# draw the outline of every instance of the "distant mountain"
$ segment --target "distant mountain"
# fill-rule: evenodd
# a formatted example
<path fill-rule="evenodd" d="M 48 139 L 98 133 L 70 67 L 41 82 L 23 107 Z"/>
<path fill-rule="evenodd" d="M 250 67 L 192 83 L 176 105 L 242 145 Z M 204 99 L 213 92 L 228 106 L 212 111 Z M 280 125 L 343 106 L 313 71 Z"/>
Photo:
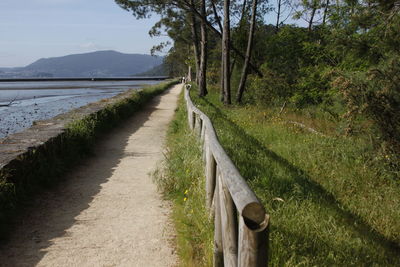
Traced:
<path fill-rule="evenodd" d="M 19 78 L 34 77 L 120 77 L 132 76 L 136 74 L 145 72 L 154 68 L 162 64 L 163 58 L 140 54 L 126 54 L 114 51 L 99 51 L 95 52 L 70 55 L 61 57 L 47 58 L 43 58 L 25 67 L 19 68 L 0 68 L 0 78 L 11 77 Z"/>
<path fill-rule="evenodd" d="M 161 64 L 157 66 L 156 66 L 151 69 L 147 71 L 136 74 L 133 76 L 143 77 L 150 76 L 168 76 L 168 72 L 167 68 L 165 64 Z"/>

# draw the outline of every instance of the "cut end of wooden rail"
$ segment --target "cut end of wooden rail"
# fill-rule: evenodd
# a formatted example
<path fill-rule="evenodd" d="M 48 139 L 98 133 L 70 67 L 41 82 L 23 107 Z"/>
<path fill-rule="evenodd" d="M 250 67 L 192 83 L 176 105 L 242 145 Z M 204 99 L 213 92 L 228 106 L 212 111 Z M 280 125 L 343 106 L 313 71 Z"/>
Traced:
<path fill-rule="evenodd" d="M 245 223 L 248 228 L 255 231 L 260 231 L 264 230 L 267 226 L 268 225 L 269 217 L 270 216 L 266 215 L 264 207 L 259 203 L 257 202 L 252 202 L 245 206 L 246 207 L 242 210 L 242 214 Z"/>

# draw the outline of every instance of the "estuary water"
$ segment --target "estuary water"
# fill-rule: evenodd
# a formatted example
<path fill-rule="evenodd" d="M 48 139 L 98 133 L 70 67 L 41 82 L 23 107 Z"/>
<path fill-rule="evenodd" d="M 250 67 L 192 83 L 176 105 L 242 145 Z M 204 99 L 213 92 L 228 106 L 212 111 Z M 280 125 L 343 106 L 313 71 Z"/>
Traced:
<path fill-rule="evenodd" d="M 139 81 L 39 81 L 29 82 L 25 81 L 19 82 L 0 82 L 0 138 L 6 137 L 7 135 L 18 132 L 30 127 L 34 121 L 39 120 L 49 119 L 55 116 L 99 100 L 112 97 L 129 89 L 138 89 L 146 85 L 159 83 L 160 81 L 141 80 Z"/>

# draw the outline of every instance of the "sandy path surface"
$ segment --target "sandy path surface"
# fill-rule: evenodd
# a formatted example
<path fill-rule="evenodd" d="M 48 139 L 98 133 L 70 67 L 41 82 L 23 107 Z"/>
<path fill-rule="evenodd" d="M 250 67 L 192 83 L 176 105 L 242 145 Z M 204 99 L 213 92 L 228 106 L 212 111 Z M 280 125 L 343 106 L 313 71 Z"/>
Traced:
<path fill-rule="evenodd" d="M 161 96 L 156 98 L 140 112 L 122 126 L 106 136 L 95 149 L 95 155 L 67 175 L 66 181 L 61 183 L 56 189 L 41 195 L 29 209 L 21 224 L 11 238 L 9 243 L 0 248 L 0 266 L 170 266 L 176 264 L 176 257 L 170 241 L 174 234 L 169 217 L 168 203 L 162 201 L 149 175 L 162 157 L 162 149 L 167 126 L 173 115 L 182 85 L 177 85 Z"/>

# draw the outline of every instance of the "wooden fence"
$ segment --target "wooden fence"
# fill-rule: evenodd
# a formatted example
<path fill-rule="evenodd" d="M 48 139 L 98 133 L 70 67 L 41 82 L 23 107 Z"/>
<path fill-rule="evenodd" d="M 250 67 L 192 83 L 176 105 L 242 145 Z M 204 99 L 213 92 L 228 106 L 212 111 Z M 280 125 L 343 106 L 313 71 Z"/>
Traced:
<path fill-rule="evenodd" d="M 268 226 L 269 218 L 263 206 L 243 178 L 220 144 L 210 119 L 193 104 L 189 96 L 190 84 L 185 87 L 185 97 L 188 114 L 188 121 L 190 128 L 196 132 L 203 142 L 203 156 L 205 161 L 206 183 L 206 204 L 214 220 L 214 267 L 226 266 L 239 267 L 267 266 L 268 244 Z"/>

